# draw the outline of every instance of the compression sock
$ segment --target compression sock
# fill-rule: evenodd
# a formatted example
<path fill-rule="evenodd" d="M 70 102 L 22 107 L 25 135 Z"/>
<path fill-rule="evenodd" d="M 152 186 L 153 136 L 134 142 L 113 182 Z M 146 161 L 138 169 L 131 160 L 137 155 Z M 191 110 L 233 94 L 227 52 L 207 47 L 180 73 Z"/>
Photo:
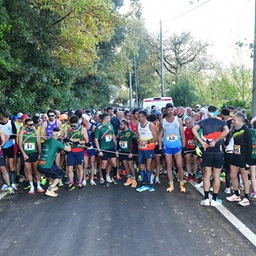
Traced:
<path fill-rule="evenodd" d="M 205 197 L 205 199 L 209 199 L 209 191 L 204 191 Z"/>
<path fill-rule="evenodd" d="M 10 171 L 10 173 L 11 183 L 15 183 L 15 171 Z"/>
<path fill-rule="evenodd" d="M 146 172 L 147 176 L 147 180 L 148 184 L 150 184 L 151 178 L 152 173 L 149 171 Z"/>
<path fill-rule="evenodd" d="M 141 170 L 143 171 L 140 171 L 141 181 L 143 184 L 145 181 L 145 170 Z"/>
<path fill-rule="evenodd" d="M 213 193 L 213 200 L 216 201 L 217 197 L 217 193 Z"/>
<path fill-rule="evenodd" d="M 102 175 L 104 180 L 106 180 L 106 169 L 103 169 L 102 167 Z"/>

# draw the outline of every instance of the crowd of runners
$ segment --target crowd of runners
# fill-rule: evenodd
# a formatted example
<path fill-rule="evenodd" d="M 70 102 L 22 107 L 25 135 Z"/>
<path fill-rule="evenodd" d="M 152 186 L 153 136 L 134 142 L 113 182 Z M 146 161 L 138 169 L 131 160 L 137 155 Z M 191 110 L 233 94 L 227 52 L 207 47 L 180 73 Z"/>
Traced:
<path fill-rule="evenodd" d="M 187 107 L 174 107 L 171 103 L 167 103 L 165 108 L 159 109 L 152 105 L 150 109 L 114 109 L 110 107 L 98 111 L 88 109 L 62 112 L 50 109 L 45 113 L 36 113 L 30 116 L 22 113 L 13 116 L 7 111 L 1 112 L 0 133 L 0 168 L 2 175 L 2 185 L 1 190 L 14 194 L 17 189 L 17 184 L 22 183 L 28 194 L 44 193 L 48 196 L 54 197 L 59 196 L 56 192 L 59 186 L 67 186 L 68 191 L 84 188 L 88 183 L 92 186 L 101 184 L 105 189 L 111 184 L 129 186 L 139 192 L 155 190 L 156 184 L 160 184 L 160 173 L 166 174 L 166 191 L 171 193 L 174 189 L 173 179 L 177 177 L 180 193 L 186 193 L 186 183 L 192 182 L 204 189 L 204 199 L 199 202 L 204 206 L 220 206 L 222 202 L 218 197 L 221 181 L 224 180 L 226 186 L 225 191 L 227 200 L 245 206 L 250 205 L 250 197 L 256 198 L 256 132 L 256 117 L 249 121 L 244 110 L 230 106 L 219 110 L 214 106 L 202 107 L 197 104 L 195 108 Z M 121 182 L 121 174 L 126 176 L 125 183 Z M 244 195 L 243 200 L 239 194 L 244 189 Z M 212 200 L 208 198 L 212 191 Z M 202 177 L 202 183 L 197 181 Z M 42 188 L 47 184 L 47 189 Z"/>

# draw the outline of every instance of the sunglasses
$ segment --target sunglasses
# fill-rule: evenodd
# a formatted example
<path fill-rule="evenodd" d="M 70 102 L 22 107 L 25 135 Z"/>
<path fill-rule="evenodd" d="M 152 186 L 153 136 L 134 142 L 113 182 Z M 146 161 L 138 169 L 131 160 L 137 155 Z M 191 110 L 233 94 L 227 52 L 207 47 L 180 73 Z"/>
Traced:
<path fill-rule="evenodd" d="M 56 115 L 48 115 L 48 117 L 54 117 Z"/>
<path fill-rule="evenodd" d="M 34 126 L 34 123 L 30 124 L 26 124 L 29 126 Z"/>
<path fill-rule="evenodd" d="M 73 128 L 76 128 L 77 126 L 77 124 L 75 124 L 71 125 L 73 124 L 69 125 Z"/>

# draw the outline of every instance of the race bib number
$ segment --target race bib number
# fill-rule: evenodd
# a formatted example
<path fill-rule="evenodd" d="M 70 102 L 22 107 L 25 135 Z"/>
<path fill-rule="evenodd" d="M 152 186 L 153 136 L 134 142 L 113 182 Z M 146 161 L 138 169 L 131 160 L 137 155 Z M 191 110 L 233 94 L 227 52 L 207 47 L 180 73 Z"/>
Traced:
<path fill-rule="evenodd" d="M 122 149 L 127 149 L 128 148 L 128 144 L 127 141 L 120 141 L 119 144 Z"/>
<path fill-rule="evenodd" d="M 29 151 L 29 150 L 33 151 L 31 150 L 35 150 L 35 144 L 33 143 L 25 143 L 24 145 L 24 149 Z"/>
<path fill-rule="evenodd" d="M 107 135 L 105 137 L 105 141 L 107 142 L 111 142 L 113 138 L 112 139 L 112 134 Z"/>
<path fill-rule="evenodd" d="M 188 145 L 191 146 L 195 146 L 195 144 L 194 140 L 188 140 Z"/>
<path fill-rule="evenodd" d="M 178 138 L 177 134 L 170 134 L 167 136 L 167 140 L 171 142 L 174 141 L 178 140 Z"/>
<path fill-rule="evenodd" d="M 234 145 L 234 148 L 233 153 L 237 155 L 241 155 L 241 149 L 240 145 Z"/>

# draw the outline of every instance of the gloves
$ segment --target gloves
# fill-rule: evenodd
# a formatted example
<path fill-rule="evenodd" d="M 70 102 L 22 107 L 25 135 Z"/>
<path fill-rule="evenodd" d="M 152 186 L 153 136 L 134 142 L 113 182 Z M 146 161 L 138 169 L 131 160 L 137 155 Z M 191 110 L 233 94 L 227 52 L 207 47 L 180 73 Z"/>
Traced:
<path fill-rule="evenodd" d="M 65 137 L 63 141 L 65 142 L 63 143 L 72 143 L 72 141 L 70 139 L 66 138 Z"/>
<path fill-rule="evenodd" d="M 74 146 L 78 146 L 80 144 L 79 141 L 74 141 L 76 142 L 72 142 L 73 147 Z"/>
<path fill-rule="evenodd" d="M 86 143 L 83 145 L 88 149 L 92 148 L 92 146 L 90 142 Z"/>
<path fill-rule="evenodd" d="M 195 150 L 196 150 L 196 154 L 200 157 L 202 157 L 202 152 L 198 146 L 197 146 Z"/>

